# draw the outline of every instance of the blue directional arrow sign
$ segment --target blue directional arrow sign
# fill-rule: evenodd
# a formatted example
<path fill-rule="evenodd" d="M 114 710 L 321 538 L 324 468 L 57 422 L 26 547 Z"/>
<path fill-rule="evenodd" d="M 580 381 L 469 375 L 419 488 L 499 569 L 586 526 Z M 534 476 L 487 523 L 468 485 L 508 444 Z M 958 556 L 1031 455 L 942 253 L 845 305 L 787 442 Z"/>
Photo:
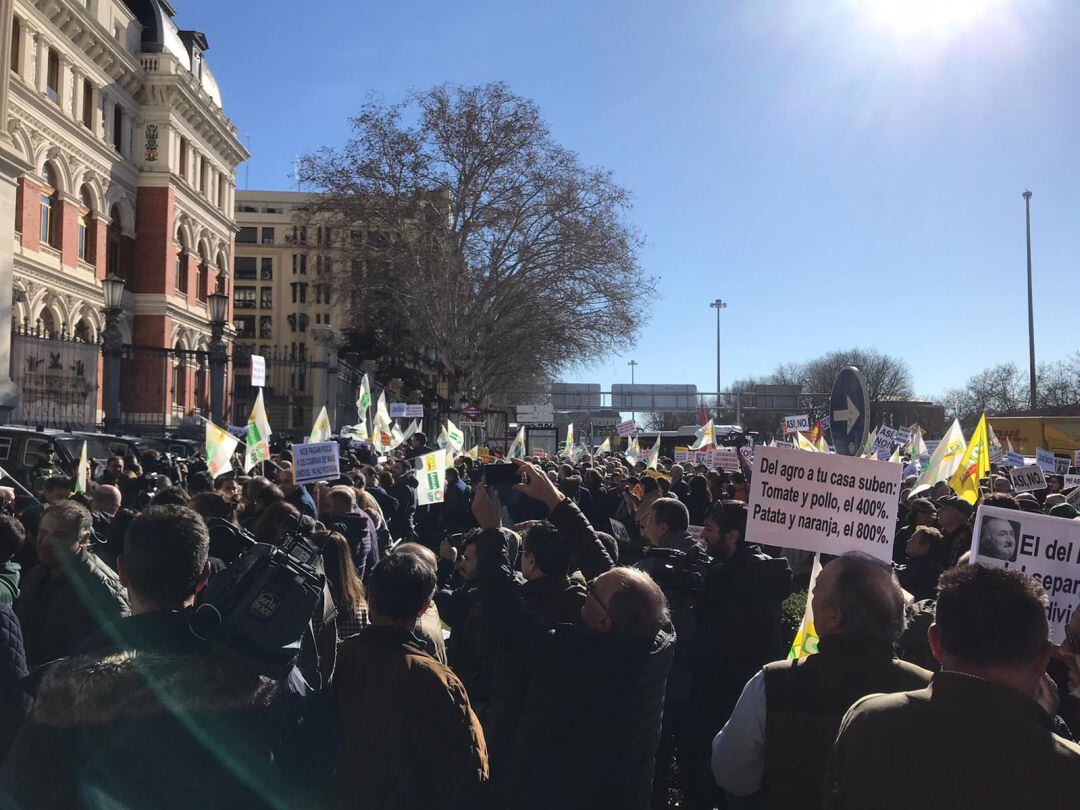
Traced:
<path fill-rule="evenodd" d="M 862 452 L 867 437 L 869 421 L 869 406 L 865 378 L 858 368 L 850 366 L 841 370 L 837 376 L 832 390 L 830 403 L 831 431 L 835 452 L 842 455 L 857 456 Z"/>

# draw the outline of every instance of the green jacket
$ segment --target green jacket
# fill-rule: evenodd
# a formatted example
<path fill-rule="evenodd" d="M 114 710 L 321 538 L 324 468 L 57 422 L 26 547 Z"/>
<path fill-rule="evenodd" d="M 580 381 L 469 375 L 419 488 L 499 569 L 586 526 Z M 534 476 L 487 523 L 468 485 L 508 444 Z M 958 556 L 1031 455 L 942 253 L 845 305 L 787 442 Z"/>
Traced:
<path fill-rule="evenodd" d="M 52 575 L 44 564 L 33 567 L 22 582 L 22 590 L 16 610 L 24 635 L 27 661 L 31 668 L 71 654 L 86 637 L 117 618 L 128 615 L 129 610 L 126 592 L 120 584 L 116 573 L 91 552 L 84 549 L 67 563 L 62 574 Z"/>
<path fill-rule="evenodd" d="M 16 561 L 8 561 L 0 564 L 0 603 L 12 606 L 19 595 L 19 587 L 21 576 L 21 566 Z"/>

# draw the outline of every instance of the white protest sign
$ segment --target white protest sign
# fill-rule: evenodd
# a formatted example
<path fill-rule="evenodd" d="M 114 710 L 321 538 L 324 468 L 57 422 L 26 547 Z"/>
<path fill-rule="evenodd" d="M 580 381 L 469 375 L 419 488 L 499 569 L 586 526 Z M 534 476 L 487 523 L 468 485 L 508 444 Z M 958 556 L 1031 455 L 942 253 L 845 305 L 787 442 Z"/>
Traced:
<path fill-rule="evenodd" d="M 983 505 L 977 512 L 972 547 L 972 560 L 988 565 L 1023 571 L 1037 579 L 1047 592 L 1049 603 L 1045 609 L 1050 628 L 1050 637 L 1056 644 L 1063 641 L 1067 624 L 1080 599 L 1080 521 Z"/>
<path fill-rule="evenodd" d="M 292 446 L 295 482 L 299 484 L 334 480 L 340 477 L 339 458 L 339 446 L 337 442 L 317 442 L 319 443 L 297 444 Z"/>
<path fill-rule="evenodd" d="M 676 463 L 685 463 L 690 461 L 690 452 L 688 446 L 675 447 L 674 454 L 674 459 Z"/>
<path fill-rule="evenodd" d="M 822 431 L 829 430 L 831 426 L 831 421 L 829 416 L 824 416 L 820 419 L 821 427 Z"/>
<path fill-rule="evenodd" d="M 810 422 L 808 413 L 800 415 L 788 416 L 784 418 L 784 431 L 787 436 L 798 432 L 808 432 L 810 429 Z"/>
<path fill-rule="evenodd" d="M 1021 454 L 1014 452 L 1008 452 L 1006 455 L 1006 464 L 1011 467 L 1021 467 L 1025 466 L 1025 458 Z"/>
<path fill-rule="evenodd" d="M 420 456 L 415 459 L 417 467 L 417 489 L 418 505 L 423 506 L 443 502 L 445 493 L 446 450 L 442 449 Z"/>
<path fill-rule="evenodd" d="M 1076 509 L 1080 510 L 1080 486 L 1076 486 L 1066 497 L 1066 502 L 1073 506 Z"/>
<path fill-rule="evenodd" d="M 1056 474 L 1064 476 L 1068 473 L 1070 466 L 1070 461 L 1066 458 L 1055 457 Z"/>
<path fill-rule="evenodd" d="M 737 452 L 734 448 L 726 447 L 722 447 L 714 450 L 712 461 L 712 466 L 726 471 L 740 471 L 740 465 Z"/>
<path fill-rule="evenodd" d="M 1075 450 L 1073 457 L 1073 466 L 1080 468 L 1080 450 Z"/>
<path fill-rule="evenodd" d="M 1047 488 L 1047 484 L 1043 470 L 1037 465 L 1025 466 L 1027 467 L 1014 468 L 1009 471 L 1010 480 L 1014 491 L 1019 492 L 1042 490 Z"/>
<path fill-rule="evenodd" d="M 1045 473 L 1056 474 L 1056 464 L 1055 457 L 1052 451 L 1046 450 L 1042 448 L 1036 448 L 1036 463 Z"/>
<path fill-rule="evenodd" d="M 890 427 L 882 425 L 878 430 L 876 434 L 873 446 L 874 453 L 880 458 L 886 458 L 890 456 L 894 447 L 898 444 L 897 437 L 897 431 Z"/>
<path fill-rule="evenodd" d="M 1065 474 L 1063 485 L 1064 489 L 1069 489 L 1080 486 L 1080 474 L 1075 475 Z"/>
<path fill-rule="evenodd" d="M 776 447 L 791 449 L 795 445 L 790 441 L 777 440 L 775 443 Z"/>
<path fill-rule="evenodd" d="M 856 549 L 886 561 L 891 560 L 902 465 L 831 454 L 811 453 L 774 447 L 761 447 L 756 454 L 746 536 L 749 542 L 839 555 Z"/>
<path fill-rule="evenodd" d="M 618 424 L 617 429 L 618 434 L 623 437 L 627 437 L 635 435 L 637 430 L 636 422 L 633 420 L 627 420 Z"/>
<path fill-rule="evenodd" d="M 903 448 L 905 448 L 910 444 L 912 437 L 912 432 L 907 428 L 902 427 L 894 429 L 896 433 L 895 438 L 895 442 Z"/>
<path fill-rule="evenodd" d="M 263 356 L 253 354 L 250 356 L 251 364 L 251 385 L 255 387 L 264 387 L 266 375 L 266 362 Z"/>

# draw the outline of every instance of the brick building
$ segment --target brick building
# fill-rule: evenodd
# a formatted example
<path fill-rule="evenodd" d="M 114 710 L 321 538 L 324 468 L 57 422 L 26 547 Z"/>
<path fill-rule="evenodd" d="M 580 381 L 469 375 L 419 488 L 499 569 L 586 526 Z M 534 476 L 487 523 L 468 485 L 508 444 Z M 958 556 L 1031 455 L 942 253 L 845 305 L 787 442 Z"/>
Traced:
<path fill-rule="evenodd" d="M 210 48 L 204 33 L 178 28 L 170 0 L 0 0 L 0 40 L 7 49 L 0 101 L 5 127 L 0 138 L 0 285 L 10 271 L 13 290 L 11 364 L 12 386 L 0 392 L 17 420 L 77 424 L 100 422 L 102 369 L 96 345 L 104 328 L 102 280 L 111 274 L 126 280 L 120 327 L 124 344 L 145 348 L 147 352 L 128 351 L 123 367 L 122 408 L 168 428 L 208 408 L 209 386 L 206 353 L 210 336 L 208 294 L 229 291 L 234 241 L 235 169 L 248 155 L 223 109 L 221 93 L 203 54 Z M 45 403 L 41 389 L 52 390 L 53 403 Z M 9 325 L 0 321 L 0 334 L 8 335 Z"/>

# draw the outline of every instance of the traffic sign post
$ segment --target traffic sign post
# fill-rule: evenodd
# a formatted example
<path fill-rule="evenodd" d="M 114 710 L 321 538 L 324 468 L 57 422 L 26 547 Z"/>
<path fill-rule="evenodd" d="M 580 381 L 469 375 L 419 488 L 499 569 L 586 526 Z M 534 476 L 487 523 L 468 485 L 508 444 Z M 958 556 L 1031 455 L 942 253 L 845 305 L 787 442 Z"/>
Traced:
<path fill-rule="evenodd" d="M 865 378 L 858 368 L 850 366 L 841 370 L 835 380 L 830 399 L 830 427 L 836 454 L 856 456 L 861 454 L 867 437 L 869 421 L 869 406 Z"/>

